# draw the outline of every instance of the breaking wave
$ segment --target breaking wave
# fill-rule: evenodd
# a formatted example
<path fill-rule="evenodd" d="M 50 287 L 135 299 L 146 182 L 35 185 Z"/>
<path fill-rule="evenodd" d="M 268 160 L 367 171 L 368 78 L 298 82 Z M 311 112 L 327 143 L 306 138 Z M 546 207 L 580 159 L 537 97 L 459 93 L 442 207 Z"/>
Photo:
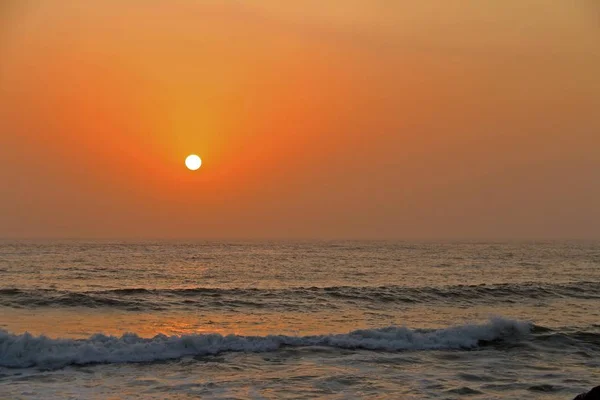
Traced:
<path fill-rule="evenodd" d="M 310 336 L 288 336 L 284 335 L 250 336 L 207 334 L 176 336 L 158 335 L 152 338 L 143 338 L 133 333 L 129 333 L 119 337 L 96 334 L 87 339 L 54 339 L 43 336 L 33 336 L 28 333 L 16 335 L 0 330 L 0 366 L 11 368 L 27 368 L 34 367 L 50 369 L 60 368 L 70 365 L 82 365 L 98 363 L 134 363 L 170 360 L 190 356 L 200 356 L 213 355 L 225 352 L 260 352 L 275 351 L 283 347 L 326 347 L 344 349 L 359 349 L 390 352 L 405 351 L 455 349 L 474 349 L 487 343 L 519 338 L 529 334 L 534 326 L 529 323 L 500 318 L 495 318 L 484 324 L 478 325 L 463 325 L 434 330 L 414 330 L 402 327 L 390 327 L 378 329 L 357 330 L 346 334 L 341 334 Z"/>

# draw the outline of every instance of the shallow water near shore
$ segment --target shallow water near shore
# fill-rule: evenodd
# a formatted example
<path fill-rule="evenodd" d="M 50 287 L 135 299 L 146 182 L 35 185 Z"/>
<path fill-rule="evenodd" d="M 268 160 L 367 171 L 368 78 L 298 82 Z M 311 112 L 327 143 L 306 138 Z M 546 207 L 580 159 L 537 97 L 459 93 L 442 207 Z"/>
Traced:
<path fill-rule="evenodd" d="M 0 398 L 30 399 L 97 398 L 185 399 L 190 398 L 459 398 L 504 399 L 525 397 L 567 399 L 600 383 L 600 243 L 590 242 L 467 243 L 349 242 L 64 242 L 0 242 Z"/>

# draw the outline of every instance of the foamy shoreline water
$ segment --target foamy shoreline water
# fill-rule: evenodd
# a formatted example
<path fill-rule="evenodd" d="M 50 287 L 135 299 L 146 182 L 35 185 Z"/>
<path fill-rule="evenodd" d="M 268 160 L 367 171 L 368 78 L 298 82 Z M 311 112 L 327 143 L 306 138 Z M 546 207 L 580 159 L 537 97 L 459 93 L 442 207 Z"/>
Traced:
<path fill-rule="evenodd" d="M 152 338 L 144 338 L 132 333 L 117 337 L 98 334 L 84 340 L 62 339 L 53 339 L 43 336 L 33 336 L 29 334 L 15 335 L 0 331 L 0 367 L 17 368 L 39 367 L 44 368 L 58 368 L 73 364 L 82 365 L 97 363 L 124 363 L 147 362 L 176 359 L 188 356 L 198 356 L 215 355 L 226 352 L 260 352 L 275 351 L 284 347 L 329 347 L 343 349 L 358 349 L 394 352 L 400 351 L 470 349 L 476 348 L 486 342 L 515 339 L 530 332 L 532 325 L 528 323 L 497 318 L 484 325 L 469 325 L 457 326 L 439 330 L 415 330 L 397 327 L 354 331 L 347 334 L 308 336 L 269 335 L 265 337 L 210 334 L 178 336 L 158 335 Z"/>

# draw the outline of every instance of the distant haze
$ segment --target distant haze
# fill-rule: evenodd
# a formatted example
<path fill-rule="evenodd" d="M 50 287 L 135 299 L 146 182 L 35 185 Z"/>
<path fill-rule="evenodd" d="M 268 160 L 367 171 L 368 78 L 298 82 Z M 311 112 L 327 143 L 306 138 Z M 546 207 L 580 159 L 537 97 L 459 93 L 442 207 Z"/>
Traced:
<path fill-rule="evenodd" d="M 237 238 L 476 239 L 575 238 L 600 239 L 600 8 L 592 1 L 505 0 L 499 1 L 439 1 L 338 0 L 289 2 L 277 0 L 203 1 L 182 0 L 32 1 L 4 0 L 0 5 L 0 238 Z M 203 157 L 200 171 L 187 171 L 183 160 L 193 152 Z"/>

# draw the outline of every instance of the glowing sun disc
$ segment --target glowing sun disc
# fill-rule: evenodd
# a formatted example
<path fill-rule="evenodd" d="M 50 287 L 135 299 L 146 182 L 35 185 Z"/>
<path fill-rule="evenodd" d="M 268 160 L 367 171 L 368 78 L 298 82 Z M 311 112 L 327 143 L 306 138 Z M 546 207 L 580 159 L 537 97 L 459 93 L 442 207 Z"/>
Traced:
<path fill-rule="evenodd" d="M 187 157 L 185 161 L 185 164 L 188 169 L 193 171 L 197 170 L 201 167 L 202 163 L 202 161 L 200 157 L 194 154 L 192 154 Z"/>

